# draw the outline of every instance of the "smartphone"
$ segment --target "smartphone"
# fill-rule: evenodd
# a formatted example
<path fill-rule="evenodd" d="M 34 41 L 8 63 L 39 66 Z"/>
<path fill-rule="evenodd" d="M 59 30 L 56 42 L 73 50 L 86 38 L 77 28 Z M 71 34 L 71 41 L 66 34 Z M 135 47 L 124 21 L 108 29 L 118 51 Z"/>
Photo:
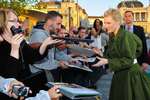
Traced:
<path fill-rule="evenodd" d="M 13 35 L 23 33 L 24 32 L 22 28 L 20 27 L 16 28 L 15 26 L 12 26 L 10 29 Z"/>
<path fill-rule="evenodd" d="M 14 95 L 25 97 L 27 97 L 29 93 L 30 89 L 29 87 L 18 85 L 13 85 L 12 92 L 16 94 Z"/>

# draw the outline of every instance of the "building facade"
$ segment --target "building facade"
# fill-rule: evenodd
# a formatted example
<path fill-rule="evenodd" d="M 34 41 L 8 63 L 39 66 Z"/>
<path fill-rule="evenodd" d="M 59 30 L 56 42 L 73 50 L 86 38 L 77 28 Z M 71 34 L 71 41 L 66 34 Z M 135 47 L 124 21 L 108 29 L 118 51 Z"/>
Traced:
<path fill-rule="evenodd" d="M 103 21 L 103 16 L 88 16 L 88 15 L 84 9 L 77 3 L 73 0 L 41 0 L 41 1 L 31 8 L 28 8 L 28 14 L 20 16 L 20 19 L 23 20 L 27 17 L 31 20 L 30 26 L 34 26 L 37 21 L 38 20 L 42 20 L 44 15 L 49 11 L 53 11 L 52 10 L 60 12 L 63 16 L 63 25 L 65 25 L 67 29 L 68 29 L 73 26 L 79 27 L 80 25 L 83 26 L 87 27 L 91 27 L 95 19 L 97 19 L 97 18 Z M 147 34 L 150 35 L 150 27 L 149 29 L 150 23 L 150 6 L 144 7 L 144 6 L 141 1 L 135 0 L 122 0 L 118 5 L 117 7 L 122 15 L 123 17 L 123 15 L 126 10 L 130 10 L 133 11 L 134 15 L 134 24 L 142 26 Z"/>
<path fill-rule="evenodd" d="M 33 12 L 37 12 L 38 13 L 34 15 L 39 15 L 38 12 L 41 13 L 45 13 L 45 15 L 48 11 L 52 11 L 52 10 L 60 12 L 63 16 L 63 25 L 65 25 L 67 29 L 68 29 L 73 26 L 79 27 L 81 25 L 86 27 L 88 24 L 88 16 L 85 10 L 86 9 L 81 8 L 81 6 L 73 0 L 48 0 L 44 1 L 41 1 L 31 8 L 30 9 L 32 10 L 28 10 L 29 13 Z M 36 18 L 36 16 L 32 16 L 31 14 L 26 14 L 28 15 L 23 15 L 19 18 L 24 19 L 26 17 L 28 17 L 32 19 L 34 19 L 33 21 L 34 25 L 36 21 L 39 20 L 43 19 L 42 16 Z"/>

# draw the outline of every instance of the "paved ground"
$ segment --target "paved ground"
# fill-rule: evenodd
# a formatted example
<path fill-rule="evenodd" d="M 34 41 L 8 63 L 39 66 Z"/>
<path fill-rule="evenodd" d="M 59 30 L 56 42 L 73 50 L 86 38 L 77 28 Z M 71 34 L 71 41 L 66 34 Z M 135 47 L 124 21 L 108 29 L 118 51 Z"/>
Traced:
<path fill-rule="evenodd" d="M 98 86 L 97 91 L 99 91 L 100 92 L 102 96 L 100 97 L 102 97 L 101 100 L 108 100 L 109 96 L 109 91 L 111 83 L 112 77 L 113 74 L 109 72 L 109 73 L 102 76 L 97 83 L 97 88 Z"/>

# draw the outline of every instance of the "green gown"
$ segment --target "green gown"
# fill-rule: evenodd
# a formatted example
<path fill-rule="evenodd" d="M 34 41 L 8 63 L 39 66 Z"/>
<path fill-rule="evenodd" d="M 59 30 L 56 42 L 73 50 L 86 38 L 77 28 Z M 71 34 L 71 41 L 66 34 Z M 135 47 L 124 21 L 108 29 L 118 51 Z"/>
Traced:
<path fill-rule="evenodd" d="M 108 59 L 109 65 L 109 67 L 114 73 L 113 77 L 110 91 L 110 95 L 109 100 L 150 100 L 150 79 L 140 70 L 140 66 L 136 63 L 134 63 L 134 59 L 136 59 L 141 53 L 142 49 L 142 45 L 141 41 L 137 36 L 132 33 L 130 33 L 120 28 L 117 35 L 109 40 L 108 48 L 105 55 Z"/>

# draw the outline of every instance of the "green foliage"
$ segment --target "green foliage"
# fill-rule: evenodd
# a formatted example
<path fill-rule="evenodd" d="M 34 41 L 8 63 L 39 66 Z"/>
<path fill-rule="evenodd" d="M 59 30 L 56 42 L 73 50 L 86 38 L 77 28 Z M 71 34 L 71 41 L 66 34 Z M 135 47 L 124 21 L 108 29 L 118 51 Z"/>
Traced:
<path fill-rule="evenodd" d="M 37 0 L 0 0 L 0 8 L 8 8 L 12 9 L 16 11 L 18 15 L 25 13 L 27 13 L 27 9 L 26 11 L 25 7 L 37 2 Z"/>

